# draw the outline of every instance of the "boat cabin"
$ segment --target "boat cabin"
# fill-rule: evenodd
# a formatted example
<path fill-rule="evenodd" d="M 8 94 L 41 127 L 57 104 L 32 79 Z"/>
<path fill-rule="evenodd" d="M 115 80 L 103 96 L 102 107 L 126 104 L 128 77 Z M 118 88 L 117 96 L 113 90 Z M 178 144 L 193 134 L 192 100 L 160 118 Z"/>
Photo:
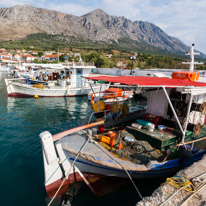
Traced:
<path fill-rule="evenodd" d="M 74 88 L 89 87 L 89 86 L 82 77 L 88 77 L 90 74 L 92 69 L 97 68 L 94 66 L 86 66 L 83 64 L 78 65 L 74 65 L 64 64 L 65 65 L 59 64 L 35 64 L 23 63 L 23 67 L 26 72 L 22 73 L 23 72 L 18 73 L 23 77 L 29 77 L 33 80 L 46 81 L 46 82 L 53 81 L 59 81 L 60 86 L 63 80 L 68 80 L 70 85 L 70 88 Z"/>
<path fill-rule="evenodd" d="M 182 82 L 181 80 L 163 78 L 147 77 L 107 77 L 102 76 L 98 77 L 91 77 L 92 80 L 102 80 L 114 83 L 115 82 L 121 82 L 120 89 L 125 85 L 142 89 L 142 92 L 147 92 L 147 101 L 146 110 L 142 111 L 142 115 L 132 121 L 130 125 L 126 125 L 126 130 L 139 139 L 148 141 L 153 147 L 162 151 L 165 151 L 179 142 L 189 141 L 199 136 L 204 131 L 203 127 L 205 122 L 206 106 L 206 92 L 204 91 L 206 84 L 197 82 L 187 81 Z M 121 115 L 123 115 L 123 110 L 119 109 L 117 115 L 121 120 Z M 117 123 L 113 122 L 115 126 L 119 123 L 116 117 Z M 136 122 L 136 127 L 130 126 Z M 149 129 L 150 123 L 154 129 Z"/>

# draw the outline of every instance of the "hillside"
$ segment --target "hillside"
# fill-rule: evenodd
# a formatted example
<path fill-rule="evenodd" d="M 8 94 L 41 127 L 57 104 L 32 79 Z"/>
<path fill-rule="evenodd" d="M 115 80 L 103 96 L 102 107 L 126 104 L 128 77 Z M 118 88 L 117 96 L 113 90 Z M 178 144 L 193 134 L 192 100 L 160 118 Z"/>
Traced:
<path fill-rule="evenodd" d="M 42 41 L 40 34 L 47 34 L 53 41 L 60 42 L 60 45 L 70 44 L 85 47 L 99 46 L 101 48 L 111 48 L 135 50 L 145 52 L 156 52 L 168 54 L 182 54 L 190 48 L 184 44 L 179 40 L 166 34 L 163 30 L 151 23 L 140 21 L 132 21 L 123 17 L 111 16 L 99 9 L 93 11 L 80 17 L 63 13 L 57 11 L 33 7 L 29 5 L 18 5 L 10 8 L 0 8 L 0 41 L 21 41 L 21 44 L 24 44 L 24 40 L 30 39 L 30 44 L 35 44 L 35 40 L 30 37 L 36 37 L 34 34 L 40 37 L 39 41 Z"/>

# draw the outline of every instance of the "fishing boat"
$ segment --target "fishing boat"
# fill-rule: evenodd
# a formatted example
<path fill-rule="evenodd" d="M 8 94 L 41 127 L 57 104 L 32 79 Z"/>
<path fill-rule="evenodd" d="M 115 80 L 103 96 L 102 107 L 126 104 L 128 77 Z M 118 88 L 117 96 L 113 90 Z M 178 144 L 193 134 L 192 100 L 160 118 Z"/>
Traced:
<path fill-rule="evenodd" d="M 133 112 L 129 112 L 127 109 L 120 111 L 116 103 L 114 109 L 111 108 L 112 117 L 110 114 L 97 121 L 53 135 L 47 131 L 40 134 L 43 156 L 45 179 L 45 186 L 47 193 L 61 188 L 63 185 L 70 184 L 78 180 L 84 180 L 87 185 L 93 190 L 89 181 L 91 176 L 103 176 L 136 179 L 156 178 L 157 177 L 167 176 L 176 172 L 181 168 L 189 165 L 202 158 L 206 151 L 202 143 L 206 138 L 205 116 L 206 112 L 206 83 L 176 79 L 149 77 L 127 76 L 116 77 L 100 76 L 88 77 L 89 80 L 97 81 L 98 80 L 113 83 L 120 83 L 119 88 L 129 87 L 140 88 L 148 93 L 147 104 L 146 109 Z M 115 119 L 113 115 L 116 115 Z"/>
<path fill-rule="evenodd" d="M 36 70 L 30 68 L 29 71 L 21 73 L 20 71 L 18 75 L 21 78 L 5 79 L 7 91 L 9 97 L 34 97 L 35 95 L 39 97 L 63 97 L 76 96 L 87 95 L 91 89 L 89 84 L 93 82 L 89 81 L 91 80 L 87 81 L 81 78 L 89 76 L 91 71 L 96 66 L 89 66 L 79 65 L 77 66 L 75 65 L 67 67 L 61 65 L 61 67 L 57 67 L 47 65 L 41 69 L 34 69 Z M 95 92 L 99 91 L 99 87 L 97 83 L 97 85 L 93 87 Z"/>

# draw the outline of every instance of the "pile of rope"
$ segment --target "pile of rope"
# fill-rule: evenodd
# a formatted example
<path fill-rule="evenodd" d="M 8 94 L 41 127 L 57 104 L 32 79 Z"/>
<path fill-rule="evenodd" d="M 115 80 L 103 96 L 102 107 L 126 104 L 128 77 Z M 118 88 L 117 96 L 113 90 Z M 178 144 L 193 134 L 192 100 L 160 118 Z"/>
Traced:
<path fill-rule="evenodd" d="M 193 193 L 188 197 L 180 204 L 178 205 L 183 206 L 184 206 L 188 204 L 189 200 L 193 197 L 199 192 L 206 186 L 206 181 L 205 179 L 201 180 L 200 178 L 206 175 L 206 172 L 196 177 L 192 178 L 192 179 L 193 182 L 197 182 L 202 183 L 197 187 L 195 187 L 191 181 L 190 181 L 185 177 L 176 175 L 170 178 L 167 178 L 166 182 L 175 188 L 179 189 L 175 192 L 167 199 L 162 203 L 158 206 L 162 206 L 164 205 L 176 195 L 179 191 L 184 190 L 188 192 Z"/>
<path fill-rule="evenodd" d="M 176 188 L 177 189 L 183 188 L 181 189 L 184 190 L 188 192 L 192 192 L 191 193 L 195 192 L 195 188 L 193 184 L 189 180 L 182 176 L 175 175 L 175 176 L 166 179 L 166 183 L 167 183 Z"/>

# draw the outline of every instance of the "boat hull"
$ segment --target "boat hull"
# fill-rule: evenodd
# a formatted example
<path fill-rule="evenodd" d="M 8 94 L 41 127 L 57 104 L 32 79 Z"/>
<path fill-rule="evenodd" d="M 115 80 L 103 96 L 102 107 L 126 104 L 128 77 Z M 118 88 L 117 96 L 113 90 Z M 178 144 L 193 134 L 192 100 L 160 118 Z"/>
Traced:
<path fill-rule="evenodd" d="M 118 169 L 111 167 L 106 166 L 102 164 L 95 163 L 91 161 L 82 158 L 78 158 L 75 165 L 81 172 L 86 173 L 96 174 L 101 175 L 117 177 L 124 178 L 128 178 L 128 176 L 124 169 Z M 157 170 L 148 169 L 146 172 L 146 170 L 142 171 L 128 171 L 131 177 L 135 179 L 143 179 L 154 178 L 159 177 L 166 176 L 175 172 L 179 170 L 177 169 L 180 169 L 180 165 L 178 164 L 172 168 L 165 168 Z M 73 154 L 66 152 L 66 155 L 69 160 L 69 161 L 73 162 L 75 157 Z"/>
<path fill-rule="evenodd" d="M 98 176 L 100 175 L 108 177 L 127 178 L 128 180 L 128 172 L 132 179 L 144 179 L 164 177 L 172 175 L 185 166 L 184 159 L 179 158 L 163 162 L 153 161 L 149 161 L 147 165 L 143 164 L 136 164 L 129 161 L 123 158 L 119 158 L 113 155 L 109 152 L 106 149 L 96 142 L 87 142 L 87 136 L 76 133 L 72 135 L 67 136 L 57 141 L 54 145 L 53 139 L 51 133 L 45 132 L 40 134 L 41 139 L 43 147 L 44 164 L 45 172 L 45 180 L 47 191 L 51 188 L 58 187 L 58 182 L 65 176 L 67 176 L 69 170 L 69 177 L 76 172 L 81 176 L 79 179 L 80 181 L 82 176 L 81 174 Z M 205 150 L 200 150 L 193 154 L 192 161 L 194 162 L 200 160 L 206 152 Z M 87 143 L 82 153 L 80 154 L 76 160 L 77 152 Z M 70 179 L 72 180 L 67 181 L 68 184 L 72 183 L 74 179 Z M 56 161 L 58 159 L 60 159 L 60 163 Z M 74 162 L 75 160 L 75 166 L 73 169 Z M 61 168 L 63 167 L 64 173 Z M 52 176 L 53 180 L 50 180 Z M 57 172 L 55 171 L 60 170 Z"/>
<path fill-rule="evenodd" d="M 33 86 L 28 84 L 24 84 L 13 82 L 11 82 L 5 79 L 7 87 L 7 92 L 9 97 L 33 97 L 36 95 L 39 97 L 63 97 L 82 96 L 87 95 L 90 91 L 91 90 L 89 87 L 83 88 L 70 88 L 70 87 L 63 89 L 62 87 L 50 88 L 44 88 L 44 89 L 33 87 Z M 98 89 L 98 86 L 97 88 L 94 89 Z"/>

